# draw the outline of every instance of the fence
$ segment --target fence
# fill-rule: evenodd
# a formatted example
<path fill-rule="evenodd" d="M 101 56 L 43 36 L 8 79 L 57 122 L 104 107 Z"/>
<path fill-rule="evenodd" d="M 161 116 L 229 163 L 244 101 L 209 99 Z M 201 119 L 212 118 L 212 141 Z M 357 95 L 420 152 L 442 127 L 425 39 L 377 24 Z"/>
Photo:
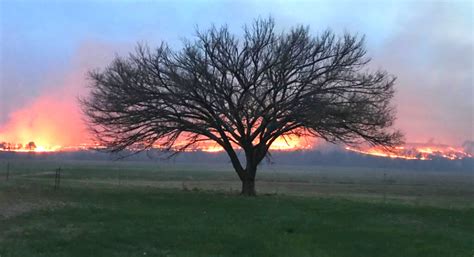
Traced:
<path fill-rule="evenodd" d="M 283 194 L 294 195 L 360 198 L 381 202 L 406 201 L 416 203 L 423 203 L 436 204 L 440 202 L 447 205 L 456 204 L 463 205 L 472 198 L 474 187 L 473 173 L 434 172 L 424 172 L 404 170 L 372 169 L 314 166 L 277 166 L 263 167 L 257 173 L 257 191 L 261 194 Z M 92 187 L 96 188 L 109 187 L 119 187 L 125 189 L 151 187 L 180 189 L 184 191 L 203 190 L 223 191 L 235 193 L 240 190 L 241 184 L 232 167 L 201 164 L 190 165 L 178 164 L 161 164 L 150 162 L 63 161 L 19 160 L 0 160 L 0 191 L 4 185 L 12 187 L 29 183 L 35 186 L 58 190 L 73 187 Z"/>
<path fill-rule="evenodd" d="M 58 190 L 60 188 L 61 180 L 61 167 L 59 167 L 51 171 L 46 171 L 46 173 L 50 173 L 52 176 L 50 177 L 54 179 L 53 188 L 54 190 Z M 5 181 L 9 181 L 13 178 L 11 177 L 15 174 L 12 171 L 12 165 L 9 163 L 11 162 L 7 162 L 5 170 Z M 26 177 L 25 174 L 20 174 L 22 173 L 18 174 L 23 177 Z"/>

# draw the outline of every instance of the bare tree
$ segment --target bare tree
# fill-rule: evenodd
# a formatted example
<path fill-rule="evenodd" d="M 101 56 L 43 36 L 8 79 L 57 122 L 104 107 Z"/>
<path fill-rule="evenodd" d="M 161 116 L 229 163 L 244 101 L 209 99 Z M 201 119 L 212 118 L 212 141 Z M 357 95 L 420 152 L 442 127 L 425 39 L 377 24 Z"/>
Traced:
<path fill-rule="evenodd" d="M 272 144 L 277 138 L 291 135 L 318 137 L 333 143 L 357 144 L 363 141 L 376 145 L 390 147 L 400 143 L 402 138 L 401 133 L 390 129 L 395 118 L 394 110 L 390 103 L 394 93 L 393 87 L 395 78 L 382 71 L 370 72 L 365 67 L 368 62 L 363 38 L 348 34 L 338 37 L 329 30 L 315 37 L 310 35 L 308 27 L 298 26 L 287 32 L 277 33 L 272 19 L 258 20 L 244 28 L 244 34 L 240 38 L 230 33 L 226 26 L 197 32 L 195 41 L 186 41 L 181 50 L 173 50 L 164 43 L 155 50 L 139 45 L 135 52 L 125 58 L 117 57 L 106 69 L 90 72 L 91 94 L 81 101 L 92 130 L 100 142 L 113 152 L 129 149 L 140 151 L 158 146 L 175 151 L 181 151 L 205 141 L 214 141 L 226 151 L 234 168 L 242 182 L 242 195 L 255 195 L 255 179 L 258 165 L 267 155 Z M 245 160 L 239 160 L 237 148 L 245 154 Z"/>
<path fill-rule="evenodd" d="M 37 148 L 36 144 L 32 141 L 30 142 L 26 145 L 25 146 L 26 149 L 32 151 L 36 149 Z"/>

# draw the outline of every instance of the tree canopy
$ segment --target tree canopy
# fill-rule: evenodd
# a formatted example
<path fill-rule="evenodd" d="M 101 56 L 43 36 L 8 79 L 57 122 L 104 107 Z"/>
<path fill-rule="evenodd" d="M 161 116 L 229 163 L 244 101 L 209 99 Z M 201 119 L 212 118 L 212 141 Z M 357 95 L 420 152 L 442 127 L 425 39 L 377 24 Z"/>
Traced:
<path fill-rule="evenodd" d="M 255 195 L 254 183 L 258 164 L 267 156 L 270 147 L 277 138 L 291 135 L 317 137 L 333 143 L 356 144 L 363 142 L 389 147 L 399 144 L 403 135 L 392 127 L 396 113 L 390 102 L 393 97 L 395 77 L 382 70 L 372 71 L 366 68 L 370 60 L 366 55 L 363 37 L 347 34 L 339 36 L 328 30 L 316 36 L 311 35 L 308 27 L 297 26 L 285 32 L 276 32 L 273 19 L 259 19 L 244 28 L 242 37 L 232 34 L 226 26 L 214 27 L 204 31 L 197 31 L 195 39 L 185 41 L 181 49 L 175 50 L 163 42 L 156 50 L 140 44 L 128 57 L 118 57 L 105 69 L 90 72 L 91 88 L 90 95 L 81 101 L 91 129 L 100 143 L 115 152 L 130 148 L 138 151 L 158 146 L 175 151 L 181 151 L 204 141 L 214 141 L 228 153 L 233 166 L 243 183 L 242 194 Z M 237 148 L 245 154 L 245 160 L 238 159 Z"/>

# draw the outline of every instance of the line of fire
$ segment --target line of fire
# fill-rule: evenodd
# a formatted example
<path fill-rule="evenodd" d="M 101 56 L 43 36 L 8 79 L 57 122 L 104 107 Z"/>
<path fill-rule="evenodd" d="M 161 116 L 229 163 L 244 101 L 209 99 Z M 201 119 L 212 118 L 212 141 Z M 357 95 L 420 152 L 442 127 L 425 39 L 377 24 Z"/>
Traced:
<path fill-rule="evenodd" d="M 431 160 L 434 158 L 443 158 L 451 160 L 457 160 L 474 157 L 472 152 L 474 143 L 470 142 L 465 142 L 462 147 L 456 147 L 444 144 L 424 143 L 410 143 L 390 149 L 379 147 L 361 146 L 356 148 L 347 146 L 339 148 L 343 150 L 361 154 L 395 159 L 420 160 Z M 0 142 L 0 151 L 7 152 L 23 152 L 38 153 L 63 152 L 69 152 L 89 150 L 93 151 L 105 148 L 100 145 L 92 143 L 83 143 L 76 145 L 69 145 L 65 146 L 57 145 L 38 145 L 33 141 L 23 143 Z M 290 151 L 310 151 L 321 148 L 311 139 L 300 137 L 281 137 L 272 145 L 271 150 L 283 152 Z M 224 150 L 213 142 L 203 143 L 196 147 L 186 151 L 216 152 L 220 152 Z M 160 150 L 159 145 L 155 149 Z"/>

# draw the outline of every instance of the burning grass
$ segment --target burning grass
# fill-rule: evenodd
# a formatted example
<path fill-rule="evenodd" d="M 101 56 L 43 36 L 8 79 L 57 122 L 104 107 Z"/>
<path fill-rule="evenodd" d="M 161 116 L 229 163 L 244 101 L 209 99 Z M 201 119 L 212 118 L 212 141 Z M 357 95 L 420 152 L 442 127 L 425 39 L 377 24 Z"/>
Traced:
<path fill-rule="evenodd" d="M 451 160 L 457 160 L 465 158 L 471 158 L 474 156 L 467 152 L 462 148 L 439 144 L 405 144 L 407 145 L 396 147 L 393 149 L 389 150 L 379 147 L 369 147 L 361 148 L 347 147 L 344 149 L 351 151 L 374 156 L 393 158 L 397 158 L 411 160 L 432 160 L 435 158 L 445 158 Z"/>

